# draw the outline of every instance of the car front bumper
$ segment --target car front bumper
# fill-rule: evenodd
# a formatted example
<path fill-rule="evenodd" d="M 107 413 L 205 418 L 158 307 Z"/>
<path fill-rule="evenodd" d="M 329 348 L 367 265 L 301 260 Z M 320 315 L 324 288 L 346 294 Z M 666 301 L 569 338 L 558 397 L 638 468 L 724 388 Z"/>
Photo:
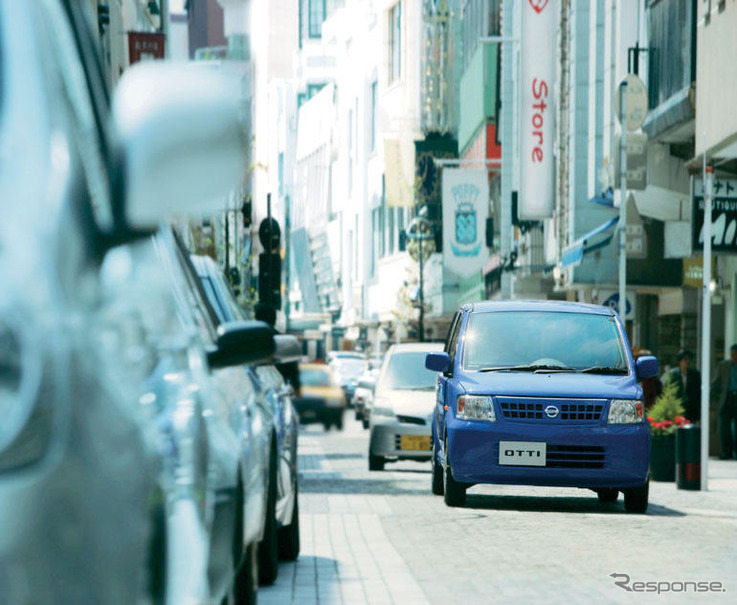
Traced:
<path fill-rule="evenodd" d="M 400 422 L 398 418 L 379 416 L 371 415 L 370 440 L 369 450 L 372 455 L 400 459 L 431 460 L 431 426 L 428 420 L 423 420 L 423 425 L 415 421 L 411 423 Z"/>
<path fill-rule="evenodd" d="M 472 484 L 479 483 L 596 488 L 625 488 L 641 486 L 647 481 L 649 463 L 650 435 L 647 423 L 631 425 L 602 425 L 590 426 L 562 425 L 553 427 L 537 425 L 533 423 L 525 424 L 468 421 L 451 418 L 447 425 L 449 455 L 452 474 L 456 481 Z M 502 464 L 499 442 L 545 443 L 546 453 L 544 466 L 530 466 Z"/>

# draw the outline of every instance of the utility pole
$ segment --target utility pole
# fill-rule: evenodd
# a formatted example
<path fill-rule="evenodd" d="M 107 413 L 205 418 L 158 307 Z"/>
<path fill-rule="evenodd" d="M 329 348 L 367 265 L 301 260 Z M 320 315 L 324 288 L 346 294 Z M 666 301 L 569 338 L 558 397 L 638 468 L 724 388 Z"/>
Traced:
<path fill-rule="evenodd" d="M 627 303 L 626 294 L 626 229 L 627 193 L 627 179 L 626 175 L 627 163 L 626 145 L 627 133 L 627 83 L 625 79 L 620 84 L 619 90 L 621 135 L 620 136 L 620 191 L 619 236 L 619 312 L 622 323 L 626 326 Z"/>
<path fill-rule="evenodd" d="M 712 226 L 712 190 L 713 168 L 706 165 L 706 146 L 702 154 L 704 154 L 702 179 L 704 191 L 703 260 L 702 309 L 701 347 L 702 371 L 701 396 L 701 445 L 700 488 L 703 492 L 708 490 L 709 419 L 711 354 L 710 342 L 711 330 L 711 292 Z"/>
<path fill-rule="evenodd" d="M 421 219 L 418 223 L 419 229 L 419 306 L 419 315 L 418 338 L 419 342 L 424 342 L 424 293 L 423 270 L 423 251 L 422 247 L 423 235 L 421 227 L 423 222 Z"/>

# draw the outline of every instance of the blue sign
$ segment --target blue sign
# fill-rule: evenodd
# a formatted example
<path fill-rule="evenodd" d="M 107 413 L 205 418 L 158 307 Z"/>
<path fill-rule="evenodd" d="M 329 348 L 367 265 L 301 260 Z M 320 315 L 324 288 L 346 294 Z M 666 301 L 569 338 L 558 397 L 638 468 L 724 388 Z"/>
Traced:
<path fill-rule="evenodd" d="M 607 306 L 621 316 L 619 309 L 619 293 L 615 293 L 610 296 L 603 302 L 603 306 Z M 632 306 L 629 300 L 625 298 L 626 305 L 626 310 L 625 317 L 631 314 L 632 310 Z"/>

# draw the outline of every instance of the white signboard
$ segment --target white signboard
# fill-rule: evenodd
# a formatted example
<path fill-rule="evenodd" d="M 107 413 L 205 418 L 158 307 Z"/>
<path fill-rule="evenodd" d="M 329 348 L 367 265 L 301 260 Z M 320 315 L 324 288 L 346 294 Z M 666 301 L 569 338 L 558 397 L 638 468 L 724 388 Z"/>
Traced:
<path fill-rule="evenodd" d="M 443 260 L 446 268 L 462 277 L 469 277 L 481 271 L 489 259 L 489 251 L 485 239 L 485 230 L 489 204 L 489 194 L 487 170 L 454 169 L 444 168 L 442 175 L 443 230 Z"/>
<path fill-rule="evenodd" d="M 520 220 L 536 220 L 553 217 L 554 205 L 554 169 L 553 144 L 555 135 L 554 122 L 554 81 L 556 69 L 556 31 L 559 14 L 556 0 L 528 0 L 520 3 L 522 23 L 520 101 L 520 182 L 518 211 Z"/>

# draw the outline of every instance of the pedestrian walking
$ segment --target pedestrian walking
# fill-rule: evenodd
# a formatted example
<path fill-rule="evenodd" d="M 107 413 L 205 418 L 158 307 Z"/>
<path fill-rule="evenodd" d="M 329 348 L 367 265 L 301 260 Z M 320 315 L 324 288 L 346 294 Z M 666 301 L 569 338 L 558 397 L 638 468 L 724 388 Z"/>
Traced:
<path fill-rule="evenodd" d="M 700 421 L 701 375 L 699 371 L 691 367 L 692 357 L 692 352 L 684 348 L 678 352 L 677 357 L 678 365 L 667 373 L 664 382 L 667 383 L 674 383 L 677 389 L 676 392 L 677 397 L 683 402 L 684 412 L 684 416 L 693 423 Z"/>
<path fill-rule="evenodd" d="M 717 366 L 714 379 L 711 384 L 711 390 L 712 396 L 716 396 L 718 404 L 718 416 L 721 446 L 720 459 L 737 458 L 737 441 L 734 434 L 734 424 L 737 419 L 737 343 L 730 346 L 730 358 L 722 361 Z"/>

